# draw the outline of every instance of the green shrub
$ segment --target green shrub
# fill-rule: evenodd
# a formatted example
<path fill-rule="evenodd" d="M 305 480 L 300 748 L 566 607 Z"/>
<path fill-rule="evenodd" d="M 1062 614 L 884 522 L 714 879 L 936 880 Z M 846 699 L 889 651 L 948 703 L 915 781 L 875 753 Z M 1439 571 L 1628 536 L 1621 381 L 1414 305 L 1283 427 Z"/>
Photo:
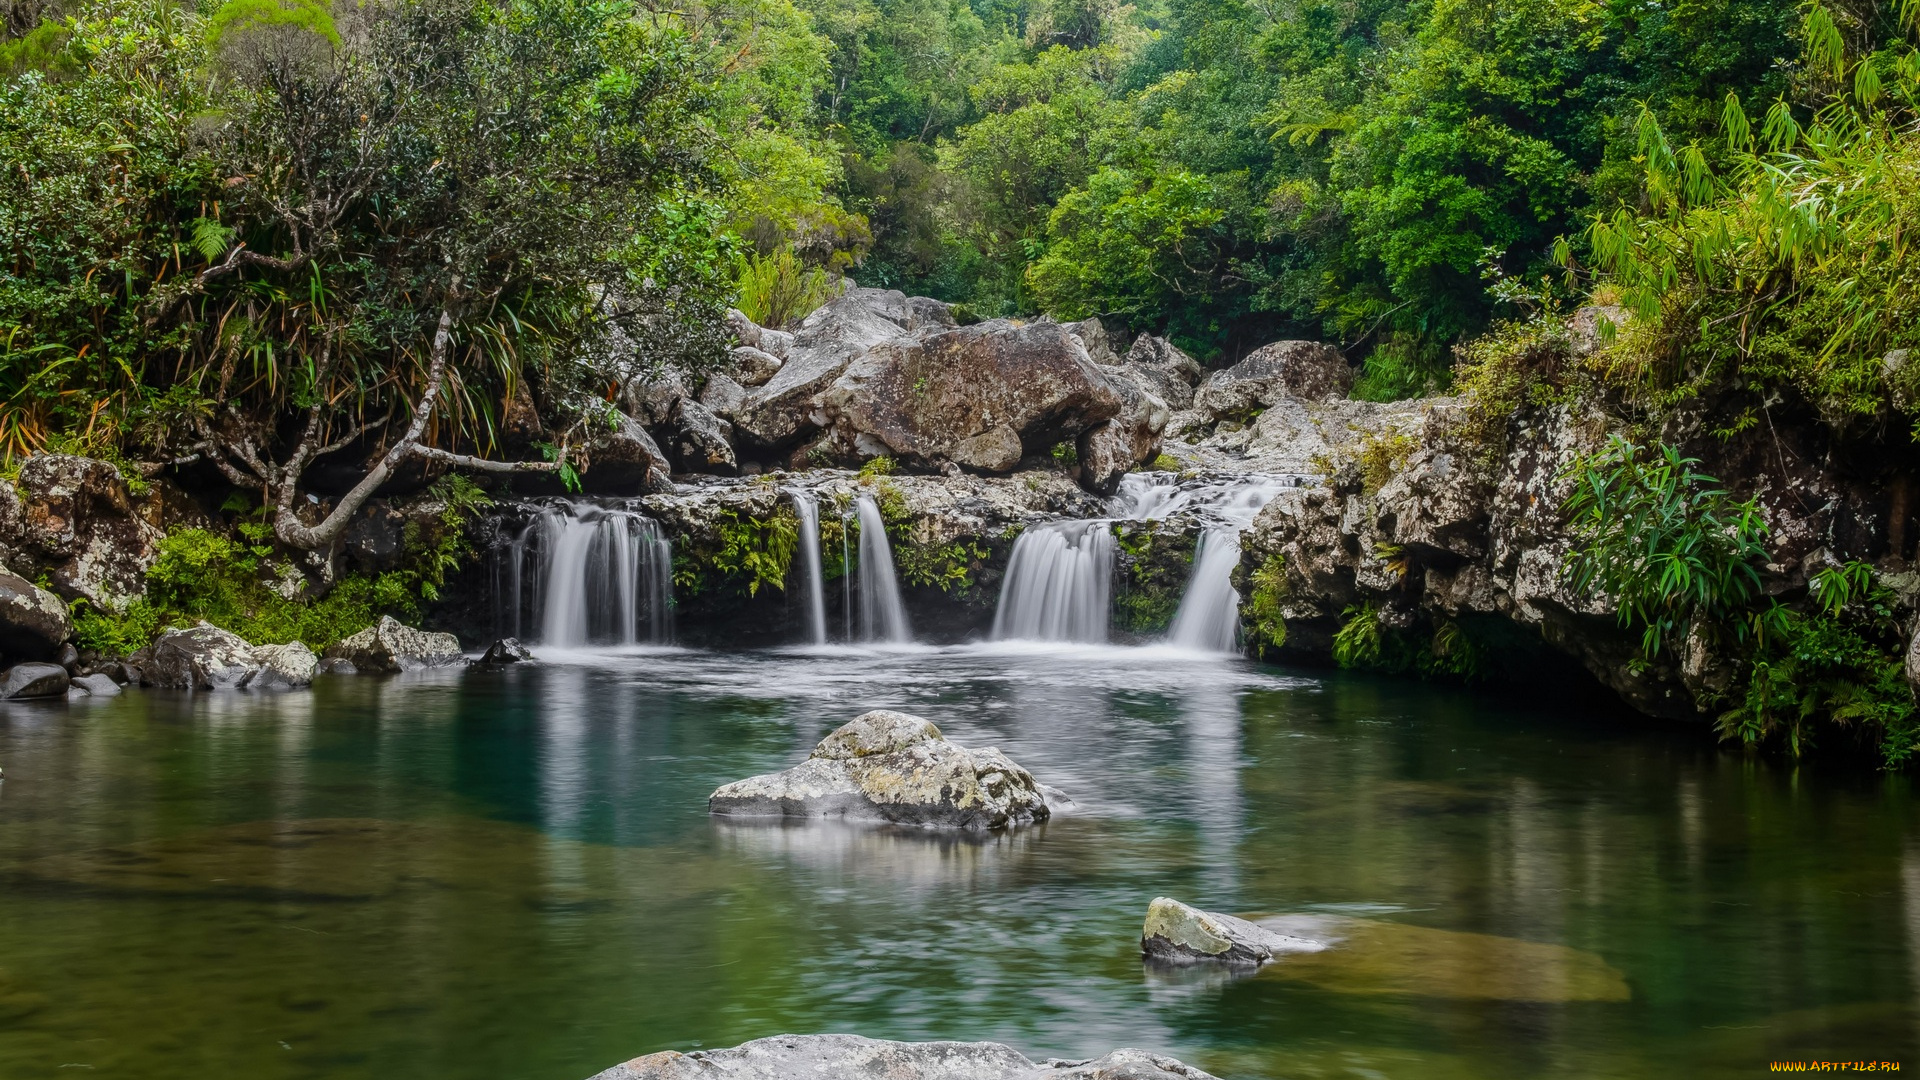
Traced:
<path fill-rule="evenodd" d="M 1249 577 L 1246 599 L 1242 604 L 1241 611 L 1246 643 L 1262 658 L 1284 646 L 1287 638 L 1287 629 L 1282 610 L 1290 592 L 1284 556 L 1274 552 Z"/>
<path fill-rule="evenodd" d="M 768 255 L 752 255 L 742 259 L 737 267 L 738 301 L 740 310 L 758 325 L 779 329 L 797 322 L 832 298 L 837 292 L 837 281 L 823 269 L 807 267 L 789 246 L 783 246 Z"/>
<path fill-rule="evenodd" d="M 675 559 L 675 587 L 690 596 L 709 591 L 716 585 L 725 585 L 752 598 L 763 586 L 784 590 L 798 540 L 799 519 L 791 510 L 784 507 L 768 518 L 741 517 L 735 510 L 721 510 L 717 528 L 718 546 L 677 545 Z"/>

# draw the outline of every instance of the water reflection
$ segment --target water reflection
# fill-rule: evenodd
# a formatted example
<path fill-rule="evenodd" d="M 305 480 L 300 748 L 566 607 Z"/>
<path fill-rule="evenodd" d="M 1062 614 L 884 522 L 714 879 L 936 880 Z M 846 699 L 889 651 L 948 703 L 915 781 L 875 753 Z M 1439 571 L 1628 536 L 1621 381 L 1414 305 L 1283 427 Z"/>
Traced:
<path fill-rule="evenodd" d="M 1769 1057 L 1898 1058 L 1920 1046 L 1920 841 L 1906 780 L 1787 772 L 1718 753 L 1707 738 L 1405 684 L 1291 673 L 1174 649 L 1000 646 L 807 649 L 734 656 L 655 648 L 546 655 L 531 668 L 322 680 L 309 695 L 132 693 L 79 708 L 0 708 L 0 1077 L 52 1075 L 65 1063 L 158 1078 L 580 1077 L 641 1052 L 802 1030 L 1008 1041 L 1032 1055 L 1090 1056 L 1120 1044 L 1150 1045 L 1229 1076 L 1366 1075 L 1396 1077 L 1748 1075 Z M 998 746 L 1077 800 L 1077 812 L 1010 834 L 962 839 L 834 822 L 784 825 L 709 822 L 704 799 L 721 782 L 792 765 L 837 724 L 875 706 L 925 714 L 963 745 Z M 1351 945 L 1241 979 L 1143 970 L 1135 944 L 1147 900 L 1163 894 L 1238 913 L 1338 921 Z"/>

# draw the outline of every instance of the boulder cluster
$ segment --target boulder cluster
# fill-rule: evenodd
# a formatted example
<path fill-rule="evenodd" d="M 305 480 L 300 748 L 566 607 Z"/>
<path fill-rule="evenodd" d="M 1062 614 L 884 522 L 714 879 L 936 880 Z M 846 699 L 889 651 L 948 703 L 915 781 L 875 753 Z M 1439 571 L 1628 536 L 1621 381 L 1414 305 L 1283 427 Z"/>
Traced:
<path fill-rule="evenodd" d="M 1205 381 L 1202 367 L 1162 338 L 1143 334 L 1120 356 L 1101 322 L 997 319 L 960 326 L 947 304 L 890 290 L 850 287 L 805 318 L 792 333 L 757 326 L 737 311 L 730 316 L 736 345 L 725 368 L 696 379 L 674 371 L 624 389 L 619 421 L 588 448 L 587 488 L 611 494 L 665 493 L 674 472 L 725 475 L 828 465 L 856 465 L 882 455 L 921 472 L 1009 474 L 1027 460 L 1070 449 L 1079 480 L 1089 491 L 1110 495 L 1123 473 L 1154 460 L 1179 412 L 1199 408 L 1202 422 L 1262 408 L 1280 393 L 1320 394 L 1351 381 L 1339 352 L 1305 342 L 1282 342 L 1258 351 L 1231 371 Z"/>

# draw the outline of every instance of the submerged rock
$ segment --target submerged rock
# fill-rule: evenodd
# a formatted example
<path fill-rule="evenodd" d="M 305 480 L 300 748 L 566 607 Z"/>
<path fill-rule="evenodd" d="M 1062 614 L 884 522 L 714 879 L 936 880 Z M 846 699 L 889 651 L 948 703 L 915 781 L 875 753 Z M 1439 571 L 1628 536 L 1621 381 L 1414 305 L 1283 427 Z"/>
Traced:
<path fill-rule="evenodd" d="M 1277 933 L 1240 918 L 1199 910 L 1165 896 L 1152 900 L 1146 916 L 1141 941 L 1142 954 L 1152 958 L 1183 963 L 1208 962 L 1255 967 L 1287 952 L 1309 952 L 1326 948 L 1323 942 Z"/>
<path fill-rule="evenodd" d="M 709 798 L 709 813 L 723 816 L 837 818 L 962 829 L 995 829 L 1050 817 L 1047 795 L 1031 774 L 996 749 L 970 750 L 947 741 L 931 721 L 891 710 L 877 710 L 858 717 L 821 740 L 807 760 L 792 769 L 742 780 L 719 788 Z"/>
<path fill-rule="evenodd" d="M 0 700 L 61 697 L 67 693 L 70 683 L 67 671 L 58 665 L 43 663 L 22 663 L 0 674 Z"/>
<path fill-rule="evenodd" d="M 1120 1049 L 1093 1060 L 1050 1060 L 1037 1064 L 1008 1046 L 985 1042 L 893 1042 L 842 1034 L 778 1035 L 729 1048 L 684 1053 L 668 1051 L 637 1058 L 601 1072 L 590 1080 L 792 1080 L 798 1078 L 884 1077 L 888 1080 L 1215 1080 L 1210 1074 L 1171 1058 L 1136 1049 Z"/>
<path fill-rule="evenodd" d="M 359 673 L 392 673 L 455 665 L 464 659 L 457 639 L 453 634 L 429 632 L 406 626 L 389 616 L 382 616 L 379 622 L 328 648 L 326 657 L 347 660 Z"/>

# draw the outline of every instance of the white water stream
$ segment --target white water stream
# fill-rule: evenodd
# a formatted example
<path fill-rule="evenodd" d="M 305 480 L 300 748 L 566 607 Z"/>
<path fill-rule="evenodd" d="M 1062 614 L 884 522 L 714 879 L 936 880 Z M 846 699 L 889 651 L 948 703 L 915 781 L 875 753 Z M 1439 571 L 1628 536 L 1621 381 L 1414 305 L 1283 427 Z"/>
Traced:
<path fill-rule="evenodd" d="M 894 644 L 906 644 L 912 641 L 911 627 L 898 588 L 890 543 L 886 534 L 884 518 L 873 498 L 864 494 L 859 496 L 856 504 L 860 530 L 858 576 L 863 635 L 866 641 Z"/>
<path fill-rule="evenodd" d="M 817 503 L 813 493 L 797 489 L 790 492 L 800 523 L 800 552 L 806 576 L 809 627 L 813 645 L 826 645 L 827 637 L 824 592 L 824 575 L 820 550 Z"/>
<path fill-rule="evenodd" d="M 514 539 L 507 553 L 505 592 L 511 604 L 510 633 L 519 637 L 522 589 L 531 578 L 530 608 L 540 643 L 565 647 L 601 644 L 663 643 L 671 639 L 672 546 L 654 521 L 635 510 L 583 502 L 567 502 L 542 510 Z"/>

